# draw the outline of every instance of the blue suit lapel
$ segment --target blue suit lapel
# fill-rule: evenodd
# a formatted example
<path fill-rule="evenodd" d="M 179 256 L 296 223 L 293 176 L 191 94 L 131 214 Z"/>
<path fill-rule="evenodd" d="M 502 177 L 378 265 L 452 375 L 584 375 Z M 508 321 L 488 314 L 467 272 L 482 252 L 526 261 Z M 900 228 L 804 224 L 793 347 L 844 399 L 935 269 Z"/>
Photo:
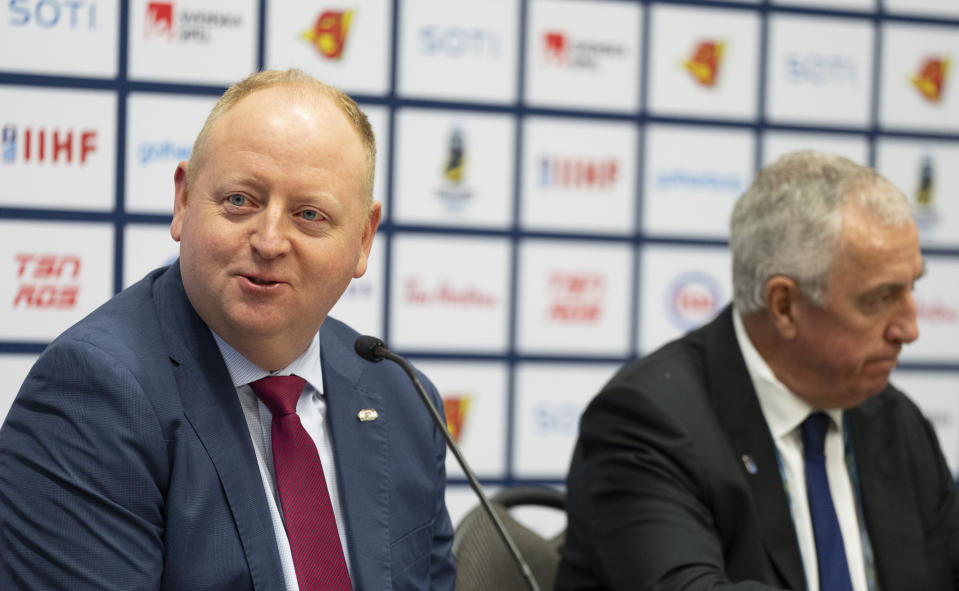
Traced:
<path fill-rule="evenodd" d="M 211 459 L 231 510 L 250 570 L 254 588 L 260 591 L 283 588 L 283 575 L 267 501 L 245 419 L 229 374 L 209 330 L 195 312 L 183 291 L 178 262 L 174 264 L 155 284 L 155 300 L 164 340 L 168 347 L 185 415 Z"/>
<path fill-rule="evenodd" d="M 339 488 L 346 528 L 355 589 L 390 589 L 390 462 L 387 407 L 380 394 L 365 388 L 361 378 L 366 361 L 358 357 L 353 350 L 352 333 L 328 319 L 321 328 L 321 358 L 327 409 L 327 423 L 331 433 Z M 379 413 L 377 420 L 361 422 L 356 415 L 361 409 L 376 409 Z"/>

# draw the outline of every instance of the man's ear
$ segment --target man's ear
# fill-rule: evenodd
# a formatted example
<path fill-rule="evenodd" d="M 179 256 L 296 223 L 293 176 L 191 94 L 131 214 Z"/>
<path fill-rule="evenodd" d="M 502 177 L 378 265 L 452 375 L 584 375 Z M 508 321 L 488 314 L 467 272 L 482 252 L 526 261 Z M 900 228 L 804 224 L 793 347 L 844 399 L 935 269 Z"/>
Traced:
<path fill-rule="evenodd" d="M 373 240 L 375 235 L 381 218 L 382 211 L 380 202 L 374 202 L 369 212 L 368 218 L 365 224 L 362 239 L 361 253 L 354 271 L 354 278 L 358 278 L 364 275 L 367 269 L 368 259 L 371 251 Z"/>
<path fill-rule="evenodd" d="M 177 166 L 174 175 L 175 192 L 173 218 L 170 228 L 171 237 L 179 243 L 182 231 L 182 227 L 188 192 L 187 188 L 186 173 L 189 163 L 186 161 L 181 161 Z"/>
<path fill-rule="evenodd" d="M 766 304 L 766 310 L 772 325 L 783 339 L 791 340 L 795 337 L 798 331 L 797 323 L 799 311 L 797 306 L 801 295 L 798 284 L 793 279 L 783 276 L 774 276 L 767 281 L 764 290 L 764 296 Z"/>

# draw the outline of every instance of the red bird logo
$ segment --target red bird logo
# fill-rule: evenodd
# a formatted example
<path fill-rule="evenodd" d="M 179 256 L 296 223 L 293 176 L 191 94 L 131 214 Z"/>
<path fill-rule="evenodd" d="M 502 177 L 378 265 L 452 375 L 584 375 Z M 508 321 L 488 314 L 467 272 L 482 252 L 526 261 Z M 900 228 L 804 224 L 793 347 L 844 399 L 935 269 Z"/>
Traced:
<path fill-rule="evenodd" d="M 919 70 L 918 74 L 910 78 L 910 80 L 924 98 L 930 102 L 936 103 L 940 101 L 943 93 L 950 62 L 949 58 L 937 57 L 932 57 L 926 59 Z"/>
<path fill-rule="evenodd" d="M 717 80 L 726 44 L 721 41 L 701 41 L 696 47 L 691 57 L 683 62 L 684 67 L 688 70 L 699 84 L 708 87 L 714 86 Z"/>
<path fill-rule="evenodd" d="M 340 59 L 345 46 L 354 12 L 355 11 L 326 11 L 320 14 L 312 28 L 302 33 L 302 38 L 311 43 L 320 54 L 327 58 L 334 59 Z"/>

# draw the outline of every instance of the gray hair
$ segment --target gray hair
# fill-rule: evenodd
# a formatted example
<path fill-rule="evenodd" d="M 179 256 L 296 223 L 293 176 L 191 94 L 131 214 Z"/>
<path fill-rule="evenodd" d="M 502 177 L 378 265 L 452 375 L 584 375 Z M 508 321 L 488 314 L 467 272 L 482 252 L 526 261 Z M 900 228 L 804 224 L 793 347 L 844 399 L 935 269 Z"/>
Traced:
<path fill-rule="evenodd" d="M 809 151 L 789 153 L 761 170 L 752 184 L 735 204 L 730 223 L 730 246 L 733 258 L 732 273 L 735 306 L 744 315 L 766 308 L 764 292 L 767 281 L 777 275 L 791 277 L 807 297 L 818 306 L 826 304 L 830 269 L 839 246 L 843 207 L 847 203 L 869 213 L 884 226 L 902 225 L 912 220 L 912 209 L 906 195 L 874 170 L 841 157 Z"/>

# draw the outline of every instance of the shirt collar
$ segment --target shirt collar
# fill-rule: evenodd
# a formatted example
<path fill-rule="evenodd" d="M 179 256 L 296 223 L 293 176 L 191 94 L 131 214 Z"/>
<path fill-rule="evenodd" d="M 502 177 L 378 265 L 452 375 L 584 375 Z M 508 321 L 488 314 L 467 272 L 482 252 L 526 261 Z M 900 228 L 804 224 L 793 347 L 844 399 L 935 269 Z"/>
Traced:
<path fill-rule="evenodd" d="M 751 341 L 746 331 L 739 313 L 733 309 L 733 321 L 736 338 L 765 419 L 774 438 L 780 438 L 795 430 L 809 415 L 818 410 L 787 388 L 775 375 Z M 823 410 L 842 432 L 842 409 L 837 409 Z"/>
<path fill-rule="evenodd" d="M 323 393 L 322 368 L 320 357 L 320 343 L 318 331 L 314 336 L 307 349 L 298 357 L 286 367 L 273 372 L 269 372 L 259 367 L 247 359 L 227 343 L 211 329 L 212 334 L 229 371 L 234 387 L 238 387 L 268 376 L 283 375 L 290 375 L 294 374 L 303 378 L 319 393 Z"/>

